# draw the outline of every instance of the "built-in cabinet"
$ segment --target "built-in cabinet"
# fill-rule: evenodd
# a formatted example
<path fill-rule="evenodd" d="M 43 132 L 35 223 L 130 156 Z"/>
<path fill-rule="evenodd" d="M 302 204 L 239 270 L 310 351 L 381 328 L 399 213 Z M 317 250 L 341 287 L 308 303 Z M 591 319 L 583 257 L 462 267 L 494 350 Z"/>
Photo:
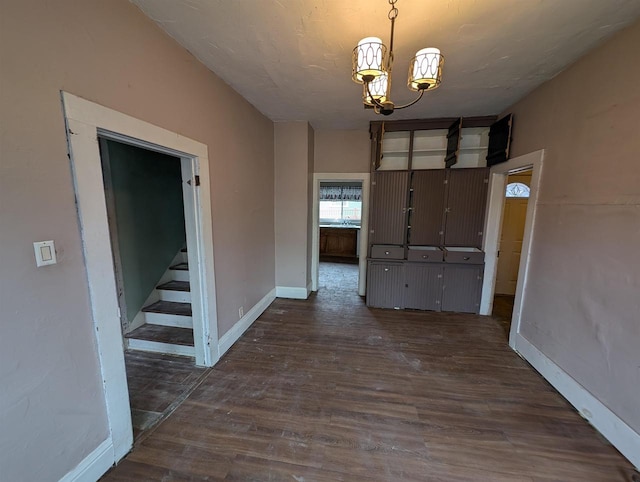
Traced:
<path fill-rule="evenodd" d="M 484 267 L 483 234 L 489 176 L 489 145 L 494 149 L 502 148 L 502 154 L 494 152 L 491 159 L 507 159 L 512 117 L 508 116 L 496 123 L 494 118 L 450 119 L 372 123 L 372 175 L 367 287 L 367 303 L 370 307 L 478 313 Z"/>
<path fill-rule="evenodd" d="M 319 249 L 320 255 L 343 257 L 357 257 L 357 250 L 358 228 L 336 227 L 328 227 L 320 226 L 320 232 Z"/>
<path fill-rule="evenodd" d="M 370 307 L 394 309 L 407 309 L 477 313 L 479 309 L 484 266 L 483 261 L 457 262 L 447 262 L 445 256 L 445 261 L 435 262 L 413 262 L 406 260 L 389 261 L 370 259 L 368 263 L 367 288 L 367 303 Z"/>

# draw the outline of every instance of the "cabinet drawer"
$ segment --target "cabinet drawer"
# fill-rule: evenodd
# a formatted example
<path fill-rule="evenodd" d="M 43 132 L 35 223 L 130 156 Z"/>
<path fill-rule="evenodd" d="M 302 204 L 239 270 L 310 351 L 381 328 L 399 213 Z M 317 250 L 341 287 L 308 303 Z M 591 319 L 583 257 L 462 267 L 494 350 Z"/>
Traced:
<path fill-rule="evenodd" d="M 404 259 L 404 246 L 386 245 L 373 245 L 371 248 L 371 258 L 382 259 L 393 259 L 400 260 Z"/>
<path fill-rule="evenodd" d="M 484 264 L 484 252 L 476 248 L 458 247 L 444 247 L 445 255 L 445 262 L 449 263 L 466 264 Z"/>
<path fill-rule="evenodd" d="M 440 248 L 431 246 L 412 246 L 408 248 L 407 260 L 412 261 L 434 263 L 442 262 L 444 257 L 444 253 Z"/>

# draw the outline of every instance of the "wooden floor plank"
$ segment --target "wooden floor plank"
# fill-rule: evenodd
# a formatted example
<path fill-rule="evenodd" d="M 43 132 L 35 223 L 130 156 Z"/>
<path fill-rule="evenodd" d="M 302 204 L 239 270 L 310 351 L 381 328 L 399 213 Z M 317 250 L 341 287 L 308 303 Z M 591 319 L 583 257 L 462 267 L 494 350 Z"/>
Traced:
<path fill-rule="evenodd" d="M 129 400 L 134 431 L 134 439 L 137 440 L 146 435 L 146 431 L 153 428 L 155 424 L 168 416 L 176 407 L 208 373 L 208 369 L 195 366 L 192 358 L 131 350 L 126 350 L 125 355 L 125 361 L 129 394 Z"/>
<path fill-rule="evenodd" d="M 507 346 L 508 314 L 494 318 L 474 315 L 369 309 L 357 294 L 357 266 L 341 263 L 321 264 L 320 290 L 307 300 L 276 300 L 211 371 L 205 380 L 170 417 L 163 421 L 105 480 L 170 480 L 407 481 L 481 481 L 630 481 L 634 470 L 630 463 L 602 438 L 553 388 Z"/>

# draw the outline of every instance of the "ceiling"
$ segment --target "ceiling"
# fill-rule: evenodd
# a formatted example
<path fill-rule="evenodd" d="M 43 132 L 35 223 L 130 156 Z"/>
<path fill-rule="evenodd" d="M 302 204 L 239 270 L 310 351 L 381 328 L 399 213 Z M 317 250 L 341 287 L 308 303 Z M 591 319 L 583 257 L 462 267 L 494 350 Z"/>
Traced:
<path fill-rule="evenodd" d="M 269 118 L 275 121 L 309 120 L 315 128 L 327 129 L 366 128 L 369 121 L 378 118 L 372 111 L 363 109 L 361 101 L 362 87 L 351 80 L 351 51 L 364 36 L 379 36 L 386 45 L 389 41 L 388 0 L 132 0 L 144 13 Z M 640 0 L 398 0 L 399 15 L 396 22 L 393 100 L 397 105 L 413 100 L 415 94 L 406 88 L 406 75 L 410 58 L 422 47 L 439 47 L 445 57 L 442 85 L 414 106 L 394 113 L 389 119 L 446 117 L 497 114 L 540 84 L 554 76 L 604 39 L 640 16 Z M 598 79 L 585 79 L 596 87 Z"/>

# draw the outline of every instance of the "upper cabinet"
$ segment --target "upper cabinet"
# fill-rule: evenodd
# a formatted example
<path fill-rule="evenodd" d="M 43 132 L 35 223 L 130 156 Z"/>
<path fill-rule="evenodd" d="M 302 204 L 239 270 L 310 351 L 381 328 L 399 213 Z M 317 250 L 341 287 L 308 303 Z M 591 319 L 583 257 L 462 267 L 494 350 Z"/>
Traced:
<path fill-rule="evenodd" d="M 409 180 L 409 171 L 392 171 L 390 172 L 374 172 L 372 179 L 372 196 L 370 224 L 370 235 L 369 239 L 371 244 L 380 244 L 401 245 L 405 244 L 406 234 L 407 211 Z"/>
<path fill-rule="evenodd" d="M 422 245 L 439 246 L 443 245 L 443 224 L 445 217 L 446 189 L 447 185 L 446 181 L 447 173 L 444 169 L 417 171 L 412 173 L 411 186 L 411 205 L 409 225 L 410 227 L 408 245 Z"/>
<path fill-rule="evenodd" d="M 487 168 L 476 168 L 474 169 L 453 169 L 448 172 L 445 217 L 443 225 L 444 239 L 443 245 L 457 247 L 457 246 L 482 247 L 486 200 L 487 196 L 489 171 Z"/>
<path fill-rule="evenodd" d="M 498 121 L 493 116 L 485 117 L 407 121 L 371 122 L 372 156 L 372 171 L 421 170 L 453 168 L 475 168 L 491 166 L 508 159 L 511 135 L 512 117 L 511 113 Z"/>
<path fill-rule="evenodd" d="M 381 148 L 382 150 L 377 170 L 405 170 L 409 169 L 409 158 L 411 139 L 411 132 L 407 131 L 399 131 L 395 132 L 389 132 L 384 135 Z"/>

